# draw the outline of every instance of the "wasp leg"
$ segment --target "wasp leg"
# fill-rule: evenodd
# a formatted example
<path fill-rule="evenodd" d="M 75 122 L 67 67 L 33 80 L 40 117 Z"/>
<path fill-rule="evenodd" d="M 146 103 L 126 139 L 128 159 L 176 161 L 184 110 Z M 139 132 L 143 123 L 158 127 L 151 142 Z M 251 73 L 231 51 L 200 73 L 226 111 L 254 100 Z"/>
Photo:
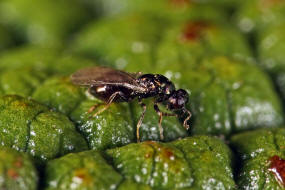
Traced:
<path fill-rule="evenodd" d="M 118 95 L 123 96 L 125 95 L 121 92 L 120 91 L 113 93 L 108 100 L 104 107 L 98 111 L 94 114 L 91 116 L 94 117 L 103 112 L 108 108 L 109 108 L 109 107 L 116 97 Z"/>
<path fill-rule="evenodd" d="M 100 103 L 96 104 L 89 108 L 88 113 L 89 113 L 93 112 L 96 108 L 102 105 L 103 105 L 103 103 Z"/>
<path fill-rule="evenodd" d="M 173 113 L 171 113 L 161 112 L 156 102 L 154 105 L 154 109 L 159 116 L 159 125 L 160 135 L 160 139 L 163 140 L 164 138 L 163 133 L 162 120 L 163 116 L 176 116 L 177 118 L 177 115 Z"/>
<path fill-rule="evenodd" d="M 97 104 L 96 104 L 90 107 L 87 112 L 89 114 L 92 112 L 98 107 L 104 104 L 105 103 L 99 103 Z M 91 96 L 92 93 L 90 92 L 91 88 L 90 89 L 89 87 L 88 92 Z"/>
<path fill-rule="evenodd" d="M 142 122 L 143 121 L 146 110 L 146 106 L 139 98 L 139 104 L 143 109 L 142 113 L 141 114 L 140 118 L 137 124 L 136 134 L 137 138 L 137 142 L 140 142 L 140 139 L 139 130 L 141 126 Z"/>
<path fill-rule="evenodd" d="M 188 115 L 185 119 L 183 123 L 184 128 L 187 130 L 189 129 L 189 125 L 187 123 L 189 119 L 190 121 L 191 116 L 192 116 L 191 112 L 185 109 L 185 110 L 188 114 Z"/>
<path fill-rule="evenodd" d="M 137 72 L 132 74 L 135 76 L 133 77 L 137 78 L 142 75 L 142 72 Z"/>

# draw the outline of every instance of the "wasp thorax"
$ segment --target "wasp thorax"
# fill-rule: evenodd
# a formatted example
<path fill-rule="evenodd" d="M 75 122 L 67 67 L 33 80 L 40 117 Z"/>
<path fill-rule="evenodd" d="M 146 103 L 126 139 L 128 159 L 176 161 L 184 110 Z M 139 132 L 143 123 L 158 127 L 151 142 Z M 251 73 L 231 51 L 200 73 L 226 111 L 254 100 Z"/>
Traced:
<path fill-rule="evenodd" d="M 138 79 L 140 84 L 141 85 L 143 86 L 150 91 L 156 91 L 157 89 L 157 83 L 155 81 L 155 75 L 151 74 L 146 74 L 144 75 L 143 75 Z"/>
<path fill-rule="evenodd" d="M 155 77 L 155 82 L 157 86 L 158 92 L 158 94 L 165 95 L 168 97 L 169 97 L 169 95 L 173 93 L 175 91 L 175 87 L 174 85 L 169 79 L 162 75 L 156 74 Z"/>
<path fill-rule="evenodd" d="M 165 95 L 169 95 L 173 93 L 175 90 L 175 86 L 173 85 L 174 84 L 168 81 L 165 82 L 163 82 L 160 87 L 160 92 Z"/>
<path fill-rule="evenodd" d="M 170 110 L 180 109 L 185 107 L 185 106 L 188 101 L 189 97 L 188 93 L 184 90 L 183 89 L 179 89 L 179 90 L 173 92 L 168 99 L 167 106 Z"/>
<path fill-rule="evenodd" d="M 148 88 L 148 93 L 154 95 L 166 95 L 167 97 L 168 98 L 171 93 L 175 90 L 175 88 L 173 84 L 169 79 L 162 75 L 156 74 L 155 75 L 151 74 L 147 74 L 140 76 L 139 79 L 138 78 L 140 85 L 144 86 L 147 90 Z"/>

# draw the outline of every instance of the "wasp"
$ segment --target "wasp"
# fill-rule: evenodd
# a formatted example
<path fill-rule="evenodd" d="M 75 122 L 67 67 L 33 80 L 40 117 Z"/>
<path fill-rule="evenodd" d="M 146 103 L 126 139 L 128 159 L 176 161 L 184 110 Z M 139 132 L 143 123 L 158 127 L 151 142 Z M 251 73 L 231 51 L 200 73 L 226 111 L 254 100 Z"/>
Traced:
<path fill-rule="evenodd" d="M 154 109 L 159 117 L 159 121 L 160 139 L 163 140 L 163 129 L 161 124 L 163 116 L 178 116 L 172 112 L 175 111 L 181 111 L 187 115 L 184 120 L 183 125 L 187 131 L 189 128 L 188 121 L 191 117 L 191 112 L 184 107 L 188 103 L 189 95 L 185 90 L 181 89 L 176 90 L 174 84 L 166 77 L 160 74 L 152 74 L 132 73 L 125 72 L 123 71 L 101 66 L 84 68 L 71 75 L 71 82 L 76 85 L 88 87 L 88 90 L 90 94 L 103 101 L 105 105 L 102 109 L 98 110 L 93 116 L 94 117 L 106 110 L 113 102 L 129 102 L 138 97 L 138 101 L 143 110 L 138 121 L 136 131 L 137 140 L 139 143 L 140 139 L 139 130 L 143 121 L 146 110 L 146 105 L 141 100 L 145 98 L 154 97 Z M 160 103 L 166 105 L 167 110 L 173 111 L 170 113 L 162 112 L 157 105 Z M 93 105 L 88 111 L 89 114 L 94 111 L 98 105 Z"/>

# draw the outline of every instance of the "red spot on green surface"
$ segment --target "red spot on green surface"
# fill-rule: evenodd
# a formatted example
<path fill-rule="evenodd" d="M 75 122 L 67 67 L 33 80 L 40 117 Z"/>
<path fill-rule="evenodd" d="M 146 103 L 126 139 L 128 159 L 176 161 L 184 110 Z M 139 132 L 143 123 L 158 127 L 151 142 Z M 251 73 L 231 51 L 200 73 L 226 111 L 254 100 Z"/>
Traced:
<path fill-rule="evenodd" d="M 264 0 L 266 3 L 275 4 L 281 3 L 283 1 L 279 0 Z"/>
<path fill-rule="evenodd" d="M 19 174 L 13 169 L 9 169 L 7 170 L 7 174 L 10 178 L 14 179 L 17 179 L 19 176 Z"/>
<path fill-rule="evenodd" d="M 180 172 L 181 174 L 181 170 L 178 168 L 176 168 L 175 171 L 175 173 L 179 174 Z"/>
<path fill-rule="evenodd" d="M 279 6 L 280 3 L 282 3 L 282 1 L 280 0 L 261 0 L 259 6 L 261 9 L 266 9 L 271 8 L 275 6 Z M 283 4 L 284 2 L 283 0 Z"/>
<path fill-rule="evenodd" d="M 167 158 L 168 159 L 172 159 L 170 158 L 174 156 L 174 153 L 171 151 L 172 150 L 167 148 L 163 150 L 163 156 Z"/>
<path fill-rule="evenodd" d="M 191 22 L 187 23 L 183 30 L 182 35 L 182 40 L 185 41 L 195 41 L 200 39 L 205 31 L 205 30 L 209 28 L 209 24 L 205 22 L 201 21 L 194 21 L 196 22 Z"/>
<path fill-rule="evenodd" d="M 148 145 L 156 145 L 158 144 L 154 141 L 145 141 L 144 143 Z"/>
<path fill-rule="evenodd" d="M 83 168 L 75 170 L 75 176 L 81 179 L 83 183 L 90 183 L 92 180 L 91 175 L 90 177 L 88 170 L 86 168 Z"/>
<path fill-rule="evenodd" d="M 151 154 L 147 153 L 143 156 L 146 158 L 150 158 L 151 156 Z"/>
<path fill-rule="evenodd" d="M 189 4 L 190 2 L 190 0 L 169 0 L 169 1 L 172 5 L 179 6 L 184 6 Z"/>
<path fill-rule="evenodd" d="M 284 186 L 285 178 L 285 160 L 276 155 L 270 158 L 270 166 L 269 170 L 274 174 L 276 179 Z"/>
<path fill-rule="evenodd" d="M 22 159 L 20 158 L 16 158 L 18 159 L 14 162 L 14 166 L 18 168 L 21 168 L 23 165 Z"/>

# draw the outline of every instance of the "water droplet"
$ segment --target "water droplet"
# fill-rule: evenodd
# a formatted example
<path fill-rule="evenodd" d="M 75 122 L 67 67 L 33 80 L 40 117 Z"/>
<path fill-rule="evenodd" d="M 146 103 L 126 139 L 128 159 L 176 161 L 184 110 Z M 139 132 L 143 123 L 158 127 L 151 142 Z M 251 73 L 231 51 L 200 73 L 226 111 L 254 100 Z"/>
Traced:
<path fill-rule="evenodd" d="M 147 169 L 146 168 L 142 168 L 142 172 L 144 175 L 147 174 Z"/>
<path fill-rule="evenodd" d="M 253 29 L 255 25 L 253 21 L 251 19 L 247 18 L 243 18 L 240 22 L 239 25 L 240 29 L 245 32 L 249 32 Z"/>
<path fill-rule="evenodd" d="M 129 63 L 125 60 L 127 59 L 125 59 L 121 57 L 122 58 L 118 58 L 115 62 L 116 65 L 118 69 L 122 69 Z"/>
<path fill-rule="evenodd" d="M 141 177 L 139 175 L 135 175 L 134 177 L 136 182 L 141 182 Z"/>
<path fill-rule="evenodd" d="M 144 49 L 144 44 L 141 42 L 133 42 L 132 45 L 132 51 L 135 53 L 142 53 L 143 52 L 145 48 Z"/>

